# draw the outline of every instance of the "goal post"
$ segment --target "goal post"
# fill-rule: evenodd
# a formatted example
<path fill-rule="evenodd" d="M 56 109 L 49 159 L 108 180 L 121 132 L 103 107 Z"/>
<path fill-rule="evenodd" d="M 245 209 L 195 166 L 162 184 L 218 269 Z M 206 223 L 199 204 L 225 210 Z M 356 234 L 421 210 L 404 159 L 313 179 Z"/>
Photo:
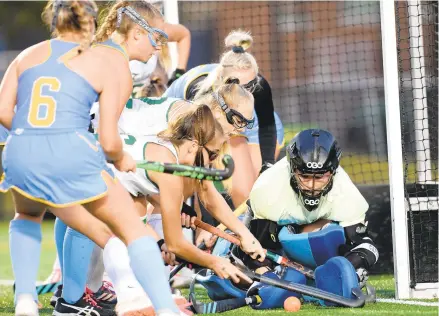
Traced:
<path fill-rule="evenodd" d="M 386 116 L 387 138 L 389 169 L 391 211 L 392 225 L 393 255 L 396 296 L 398 298 L 409 298 L 409 283 L 410 279 L 409 272 L 409 246 L 407 232 L 407 213 L 405 209 L 404 198 L 404 179 L 403 168 L 400 111 L 398 70 L 395 14 L 395 5 L 393 1 L 380 1 L 380 6 L 383 61 L 383 67 L 385 98 Z"/>
<path fill-rule="evenodd" d="M 167 22 L 184 24 L 191 32 L 192 43 L 189 67 L 218 61 L 225 48 L 224 39 L 230 31 L 240 29 L 251 32 L 254 42 L 250 49 L 257 61 L 260 72 L 271 86 L 274 108 L 284 125 L 284 139 L 286 143 L 301 129 L 318 127 L 329 130 L 343 146 L 343 157 L 341 164 L 369 203 L 368 217 L 370 230 L 377 242 L 381 257 L 370 273 L 395 273 L 396 298 L 430 298 L 438 295 L 438 126 L 437 1 L 402 1 L 190 1 L 164 0 L 164 12 Z M 175 50 L 171 55 L 175 66 L 177 56 Z"/>
<path fill-rule="evenodd" d="M 438 298 L 438 158 L 438 1 L 413 1 L 397 2 L 397 7 L 395 11 L 396 21 L 400 91 L 401 135 L 403 143 L 405 203 L 407 214 L 410 265 L 409 270 L 410 274 L 409 297 L 418 298 Z"/>
<path fill-rule="evenodd" d="M 179 24 L 178 1 L 176 0 L 163 0 L 163 12 L 166 22 L 172 24 Z M 169 49 L 169 53 L 171 60 L 171 66 L 168 72 L 168 76 L 171 76 L 173 71 L 177 68 L 178 60 L 178 56 L 177 43 L 173 42 L 168 43 Z"/>

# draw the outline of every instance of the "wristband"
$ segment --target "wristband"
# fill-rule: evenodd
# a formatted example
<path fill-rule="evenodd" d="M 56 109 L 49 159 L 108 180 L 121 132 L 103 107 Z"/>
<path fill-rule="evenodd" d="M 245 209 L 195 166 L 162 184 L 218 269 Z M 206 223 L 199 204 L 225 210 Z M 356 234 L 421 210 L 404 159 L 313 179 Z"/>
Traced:
<path fill-rule="evenodd" d="M 161 239 L 157 241 L 157 244 L 160 250 L 161 250 L 162 247 L 165 242 L 165 240 L 163 239 Z"/>

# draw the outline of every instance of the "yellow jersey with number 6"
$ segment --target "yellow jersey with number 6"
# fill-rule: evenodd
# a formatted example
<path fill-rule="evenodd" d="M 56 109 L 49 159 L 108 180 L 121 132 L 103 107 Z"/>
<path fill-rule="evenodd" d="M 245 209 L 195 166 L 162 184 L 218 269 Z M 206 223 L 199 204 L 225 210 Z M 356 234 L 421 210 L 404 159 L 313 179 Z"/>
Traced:
<path fill-rule="evenodd" d="M 105 155 L 100 145 L 88 130 L 90 120 L 89 112 L 98 95 L 87 81 L 78 74 L 68 68 L 65 62 L 75 51 L 78 44 L 51 39 L 46 46 L 51 49 L 45 62 L 27 69 L 18 77 L 18 84 L 16 113 L 13 119 L 11 132 L 2 154 L 4 173 L 0 186 L 2 192 L 12 189 L 29 199 L 40 202 L 52 207 L 65 207 L 70 205 L 86 203 L 103 197 L 107 191 L 107 185 L 102 175 L 106 173 L 112 177 L 115 176 L 106 163 Z"/>
<path fill-rule="evenodd" d="M 46 61 L 24 71 L 19 78 L 16 113 L 12 123 L 12 131 L 19 129 L 83 129 L 87 130 L 90 121 L 89 114 L 92 104 L 96 101 L 98 94 L 85 79 L 75 72 L 69 69 L 64 62 L 64 58 L 69 56 L 71 51 L 73 54 L 78 45 L 77 43 L 66 42 L 58 40 L 50 40 L 50 53 Z"/>

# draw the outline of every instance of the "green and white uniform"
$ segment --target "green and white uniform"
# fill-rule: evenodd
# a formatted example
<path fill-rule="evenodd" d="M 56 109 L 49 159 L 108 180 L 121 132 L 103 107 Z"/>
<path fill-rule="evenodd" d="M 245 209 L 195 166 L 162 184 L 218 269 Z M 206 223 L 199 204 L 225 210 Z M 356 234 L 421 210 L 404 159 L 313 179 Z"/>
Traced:
<path fill-rule="evenodd" d="M 179 101 L 181 99 L 162 97 L 155 98 L 139 98 L 129 99 L 120 117 L 118 124 L 119 134 L 124 135 L 143 136 L 154 135 L 166 129 L 168 125 L 168 114 L 175 102 Z M 92 120 L 92 124 L 95 131 L 98 131 L 99 119 L 99 104 L 95 102 L 90 114 L 94 114 L 94 119 Z"/>
<path fill-rule="evenodd" d="M 108 164 L 113 171 L 118 179 L 124 187 L 131 195 L 136 196 L 142 195 L 145 196 L 159 194 L 159 187 L 152 181 L 149 178 L 146 170 L 137 168 L 135 172 L 122 172 L 118 170 L 112 164 Z M 171 142 L 162 140 L 156 136 L 143 136 L 137 137 L 130 135 L 123 135 L 124 144 L 123 149 L 131 155 L 134 160 L 147 160 L 144 154 L 146 145 L 152 143 L 166 147 L 176 158 L 178 164 L 178 157 L 176 149 Z"/>
<path fill-rule="evenodd" d="M 164 141 L 156 136 L 160 132 L 166 129 L 168 125 L 168 114 L 173 105 L 181 99 L 163 97 L 165 98 L 140 98 L 130 99 L 127 103 L 122 113 L 118 123 L 119 132 L 124 144 L 124 151 L 128 152 L 135 160 L 144 160 L 148 159 L 144 155 L 145 148 L 148 143 L 154 143 L 168 148 L 176 158 L 177 154 L 175 147 L 169 141 Z M 160 193 L 158 187 L 149 179 L 145 170 L 141 169 L 137 169 L 135 173 L 131 172 L 127 173 L 118 171 L 111 163 L 109 165 L 118 179 L 131 195 L 136 196 L 142 195 L 146 196 Z M 96 115 L 91 122 L 96 132 L 99 124 L 99 105 L 96 103 L 91 112 Z"/>

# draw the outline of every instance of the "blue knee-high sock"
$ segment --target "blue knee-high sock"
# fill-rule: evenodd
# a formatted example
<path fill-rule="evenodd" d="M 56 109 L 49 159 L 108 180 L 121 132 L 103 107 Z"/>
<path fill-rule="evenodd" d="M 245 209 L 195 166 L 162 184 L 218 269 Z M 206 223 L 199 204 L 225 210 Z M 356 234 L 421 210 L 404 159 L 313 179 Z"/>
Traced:
<path fill-rule="evenodd" d="M 38 299 L 35 286 L 39 266 L 42 235 L 41 228 L 41 224 L 24 219 L 15 219 L 10 222 L 9 239 L 10 253 L 15 280 L 15 301 L 20 294 L 31 294 L 36 302 Z"/>
<path fill-rule="evenodd" d="M 63 278 L 63 287 L 62 296 L 68 303 L 72 304 L 78 301 L 82 296 L 85 290 L 89 265 L 92 253 L 94 247 L 94 243 L 90 239 L 78 232 L 68 227 L 65 237 L 63 249 L 63 258 L 64 264 L 62 272 Z"/>
<path fill-rule="evenodd" d="M 130 259 L 130 265 L 137 279 L 149 297 L 156 311 L 159 311 L 165 309 L 169 309 L 175 312 L 180 312 L 172 297 L 168 279 L 165 274 L 164 264 L 161 255 L 160 251 L 155 241 L 152 237 L 146 236 L 133 241 L 128 247 L 128 251 Z"/>
<path fill-rule="evenodd" d="M 63 250 L 64 240 L 67 228 L 66 224 L 65 224 L 58 218 L 56 218 L 54 228 L 55 241 L 57 252 L 58 257 L 60 265 L 61 272 L 63 272 Z"/>

